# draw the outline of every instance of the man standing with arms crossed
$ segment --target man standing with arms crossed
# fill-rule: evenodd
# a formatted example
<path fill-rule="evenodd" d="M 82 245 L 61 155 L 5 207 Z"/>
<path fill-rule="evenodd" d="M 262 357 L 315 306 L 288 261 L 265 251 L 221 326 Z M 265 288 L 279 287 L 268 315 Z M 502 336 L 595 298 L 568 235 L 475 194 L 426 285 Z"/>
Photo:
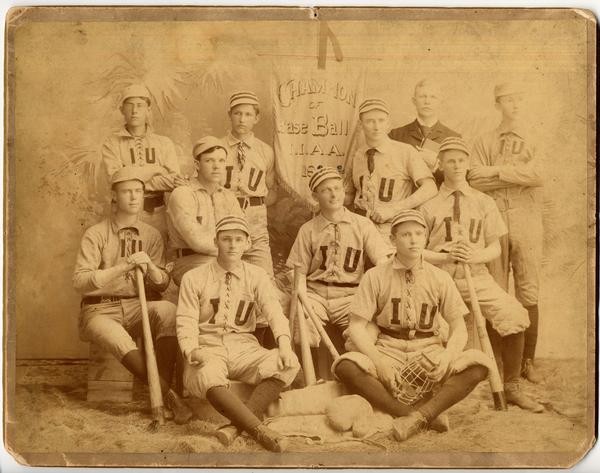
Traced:
<path fill-rule="evenodd" d="M 542 204 L 541 187 L 543 183 L 540 151 L 537 147 L 531 133 L 521 119 L 524 97 L 522 89 L 516 84 L 503 83 L 496 86 L 494 92 L 497 108 L 503 117 L 499 127 L 479 137 L 473 146 L 472 168 L 469 174 L 470 184 L 475 188 L 490 195 L 495 201 L 508 228 L 508 234 L 501 238 L 501 256 L 489 264 L 490 273 L 504 289 L 508 290 L 510 270 L 512 266 L 515 285 L 515 296 L 528 311 L 530 324 L 525 334 L 525 345 L 523 357 L 522 376 L 536 384 L 543 380 L 533 363 L 537 341 L 539 312 L 538 303 L 543 241 Z"/>
<path fill-rule="evenodd" d="M 375 223 L 385 240 L 389 242 L 391 220 L 400 210 L 416 208 L 435 195 L 436 187 L 431 173 L 424 161 L 412 146 L 392 140 L 387 136 L 390 129 L 389 110 L 386 103 L 382 99 L 372 98 L 364 101 L 359 108 L 359 118 L 367 146 L 359 148 L 348 164 L 346 172 L 347 189 L 346 200 L 347 206 L 354 200 L 354 211 L 360 215 L 367 216 Z M 393 249 L 391 242 L 389 247 Z"/>
<path fill-rule="evenodd" d="M 460 134 L 441 123 L 438 118 L 439 108 L 442 102 L 442 91 L 438 84 L 426 79 L 422 79 L 416 84 L 412 101 L 416 109 L 417 116 L 414 121 L 403 126 L 392 130 L 389 135 L 391 139 L 411 145 L 416 148 L 434 175 L 438 188 L 443 180 L 443 174 L 437 169 L 437 156 L 439 149 L 439 145 L 446 137 L 460 137 Z"/>
<path fill-rule="evenodd" d="M 187 180 L 180 175 L 180 168 L 174 145 L 168 137 L 155 134 L 151 129 L 149 122 L 151 107 L 151 98 L 148 90 L 143 84 L 133 84 L 123 90 L 120 110 L 125 120 L 125 125 L 121 130 L 108 138 L 102 146 L 102 160 L 109 179 L 116 171 L 124 166 L 134 166 L 139 167 L 139 174 L 144 179 L 145 187 L 143 210 L 140 216 L 142 220 L 158 229 L 166 242 L 167 229 L 166 224 L 164 193 L 172 190 L 176 187 L 187 184 Z"/>

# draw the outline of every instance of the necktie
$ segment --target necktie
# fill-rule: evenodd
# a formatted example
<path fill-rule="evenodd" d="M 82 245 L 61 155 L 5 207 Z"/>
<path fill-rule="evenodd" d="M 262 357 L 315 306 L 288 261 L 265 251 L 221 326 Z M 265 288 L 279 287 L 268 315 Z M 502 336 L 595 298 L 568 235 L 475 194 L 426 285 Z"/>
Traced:
<path fill-rule="evenodd" d="M 232 273 L 230 272 L 226 272 L 225 279 L 225 295 L 224 306 L 226 313 L 227 311 L 228 314 L 231 303 L 231 287 Z"/>
<path fill-rule="evenodd" d="M 409 268 L 405 273 L 406 291 L 405 298 L 405 310 L 407 323 L 409 328 L 414 328 L 416 323 L 415 313 L 413 309 L 412 298 L 412 288 L 415 283 L 415 279 L 414 274 Z"/>
<path fill-rule="evenodd" d="M 245 151 L 245 144 L 243 141 L 239 141 L 237 147 L 238 147 L 238 151 L 237 158 L 240 171 L 242 171 L 244 167 L 246 158 Z"/>
<path fill-rule="evenodd" d="M 375 164 L 374 159 L 374 155 L 377 150 L 375 148 L 371 148 L 366 151 L 367 159 L 367 164 L 369 173 L 371 174 L 374 172 Z"/>
<path fill-rule="evenodd" d="M 458 190 L 453 192 L 454 197 L 453 214 L 453 221 L 456 223 L 460 223 L 460 190 L 459 192 Z"/>

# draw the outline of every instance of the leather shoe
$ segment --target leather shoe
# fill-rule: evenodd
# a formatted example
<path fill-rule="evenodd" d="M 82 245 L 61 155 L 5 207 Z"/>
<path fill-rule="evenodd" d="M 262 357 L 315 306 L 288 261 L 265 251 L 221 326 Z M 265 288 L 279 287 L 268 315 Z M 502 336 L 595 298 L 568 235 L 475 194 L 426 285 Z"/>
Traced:
<path fill-rule="evenodd" d="M 247 431 L 252 438 L 266 449 L 270 451 L 280 453 L 286 450 L 286 441 L 285 437 L 269 428 L 263 423 L 262 423 Z"/>
<path fill-rule="evenodd" d="M 525 359 L 523 365 L 521 375 L 522 377 L 535 384 L 541 383 L 544 379 L 537 369 L 535 367 L 532 359 Z"/>
<path fill-rule="evenodd" d="M 397 441 L 405 441 L 410 437 L 422 431 L 426 430 L 428 424 L 426 418 L 418 411 L 412 411 L 409 415 L 397 418 L 393 422 L 393 430 L 394 436 Z"/>
<path fill-rule="evenodd" d="M 193 412 L 187 404 L 178 396 L 176 392 L 170 389 L 166 394 L 165 399 L 166 407 L 173 412 L 174 420 L 176 424 L 185 424 L 189 422 L 193 416 Z"/>
<path fill-rule="evenodd" d="M 519 381 L 506 383 L 504 386 L 507 404 L 514 404 L 522 409 L 537 413 L 544 411 L 544 407 L 526 394 L 523 390 Z"/>

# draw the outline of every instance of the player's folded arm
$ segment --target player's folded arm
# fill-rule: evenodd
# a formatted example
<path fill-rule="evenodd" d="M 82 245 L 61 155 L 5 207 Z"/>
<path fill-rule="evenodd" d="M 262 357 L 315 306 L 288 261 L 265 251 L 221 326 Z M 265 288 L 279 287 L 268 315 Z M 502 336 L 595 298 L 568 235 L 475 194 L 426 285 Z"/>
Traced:
<path fill-rule="evenodd" d="M 201 254 L 216 254 L 216 248 L 212 236 L 208 236 L 207 233 L 197 221 L 196 216 L 196 210 L 197 206 L 194 198 L 192 189 L 186 186 L 181 186 L 174 190 L 169 200 L 168 211 L 171 217 L 171 222 L 175 228 L 180 234 L 190 249 Z"/>

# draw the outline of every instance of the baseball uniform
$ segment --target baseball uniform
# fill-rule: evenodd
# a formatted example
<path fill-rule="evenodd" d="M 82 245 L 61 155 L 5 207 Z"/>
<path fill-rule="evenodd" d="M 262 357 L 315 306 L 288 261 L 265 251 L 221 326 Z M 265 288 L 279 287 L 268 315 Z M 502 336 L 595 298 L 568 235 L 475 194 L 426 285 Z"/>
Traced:
<path fill-rule="evenodd" d="M 120 168 L 124 166 L 139 166 L 145 183 L 145 193 L 144 210 L 141 215 L 142 220 L 157 228 L 165 238 L 167 232 L 165 223 L 164 192 L 174 190 L 174 176 L 180 172 L 179 164 L 174 145 L 169 138 L 153 133 L 149 126 L 144 136 L 134 136 L 124 127 L 108 138 L 102 146 L 102 161 L 109 179 Z"/>
<path fill-rule="evenodd" d="M 471 164 L 474 169 L 480 166 L 496 166 L 500 168 L 499 176 L 486 183 L 473 182 L 473 186 L 486 193 L 494 199 L 508 228 L 508 234 L 501 238 L 502 256 L 489 265 L 491 273 L 502 287 L 508 290 L 509 272 L 511 265 L 514 273 L 515 287 L 515 296 L 525 307 L 537 305 L 538 301 L 540 270 L 543 237 L 541 199 L 542 173 L 539 153 L 529 133 L 520 128 L 510 129 L 500 127 L 479 137 L 474 144 Z"/>
<path fill-rule="evenodd" d="M 435 177 L 436 183 L 439 187 L 443 181 L 443 174 L 438 169 L 437 153 L 439 149 L 439 145 L 446 137 L 460 137 L 461 135 L 457 132 L 444 125 L 438 120 L 433 126 L 429 127 L 424 124 L 417 118 L 412 122 L 400 127 L 394 129 L 389 133 L 389 137 L 393 140 L 408 144 L 420 151 L 420 155 L 424 160 Z"/>
<path fill-rule="evenodd" d="M 446 272 L 422 260 L 418 261 L 415 266 L 408 268 L 395 258 L 373 268 L 366 272 L 352 300 L 350 310 L 351 314 L 376 323 L 380 332 L 375 343 L 377 350 L 394 363 L 403 364 L 424 352 L 434 355 L 444 350 L 440 333 L 440 317 L 449 324 L 454 320 L 465 316 L 469 312 L 460 296 L 452 279 Z M 358 352 L 348 352 L 340 357 L 334 364 L 331 371 L 344 359 L 349 359 L 365 371 L 377 377 L 377 372 L 372 360 L 365 354 Z"/>
<path fill-rule="evenodd" d="M 154 264 L 162 268 L 165 262 L 163 241 L 158 230 L 140 221 L 128 227 L 119 227 L 113 219 L 106 219 L 91 227 L 84 233 L 77 258 L 73 279 L 74 288 L 83 295 L 79 320 L 79 331 L 81 340 L 94 342 L 113 354 L 119 361 L 130 351 L 138 347 L 130 334 L 139 330 L 141 321 L 141 308 L 137 292 L 135 271 L 131 271 L 111 280 L 106 280 L 106 270 L 126 261 L 130 255 L 139 251 L 146 252 Z M 175 335 L 175 305 L 167 301 L 147 301 L 148 311 L 153 334 L 158 339 Z M 148 277 L 144 278 L 147 290 L 164 291 L 169 284 L 169 275 L 162 270 L 162 281 L 158 285 Z"/>
<path fill-rule="evenodd" d="M 204 398 L 209 389 L 216 386 L 228 386 L 231 379 L 253 384 L 272 377 L 280 380 L 287 386 L 292 382 L 299 370 L 298 361 L 291 368 L 278 368 L 278 349 L 268 350 L 260 346 L 252 333 L 256 327 L 256 312 L 257 308 L 268 322 L 276 340 L 283 335 L 290 337 L 288 322 L 284 315 L 268 275 L 262 268 L 243 262 L 234 270 L 228 271 L 221 267 L 216 260 L 187 272 L 182 278 L 177 309 L 177 334 L 181 349 L 187 361 L 184 377 L 184 385 L 195 396 Z M 191 353 L 199 347 L 208 360 L 201 365 L 191 365 Z"/>
<path fill-rule="evenodd" d="M 421 208 L 429 229 L 428 249 L 437 252 L 449 252 L 455 241 L 466 240 L 476 249 L 483 249 L 502 236 L 506 234 L 506 227 L 492 198 L 472 188 L 466 183 L 454 191 L 443 184 L 435 197 L 424 204 Z M 503 290 L 492 278 L 484 264 L 472 264 L 471 269 L 474 283 L 482 312 L 499 334 L 504 336 L 523 331 L 529 324 L 527 312 L 516 299 Z M 440 266 L 453 277 L 462 297 L 469 303 L 469 293 L 462 264 L 449 263 Z"/>
<path fill-rule="evenodd" d="M 214 259 L 216 255 L 214 244 L 216 222 L 226 215 L 242 215 L 242 211 L 235 196 L 230 190 L 220 187 L 212 195 L 196 178 L 187 186 L 182 186 L 175 189 L 169 199 L 167 211 L 168 219 L 169 246 L 175 250 L 178 257 L 175 261 L 174 267 L 171 274 L 175 283 L 179 285 L 182 277 L 189 270 Z M 215 253 L 207 253 L 207 249 L 214 249 Z"/>
<path fill-rule="evenodd" d="M 273 273 L 273 266 L 267 224 L 267 211 L 265 200 L 270 187 L 274 182 L 274 154 L 271 147 L 257 138 L 253 134 L 241 141 L 234 137 L 231 132 L 221 139 L 227 147 L 227 157 L 226 176 L 223 184 L 226 189 L 230 189 L 236 196 L 245 214 L 251 234 L 252 247 L 244 255 L 244 260 L 261 267 L 272 277 Z"/>
<path fill-rule="evenodd" d="M 302 226 L 292 247 L 287 262 L 288 267 L 297 268 L 306 275 L 308 294 L 317 315 L 323 320 L 345 328 L 348 324 L 348 313 L 351 299 L 364 273 L 364 260 L 366 254 L 373 263 L 391 254 L 385 241 L 370 220 L 343 208 L 342 218 L 336 223 L 329 221 L 323 215 L 318 214 Z"/>
<path fill-rule="evenodd" d="M 414 148 L 406 144 L 386 139 L 381 145 L 373 148 L 365 146 L 358 149 L 352 158 L 346 172 L 347 180 L 346 185 L 349 192 L 355 191 L 354 208 L 357 213 L 368 217 L 373 211 L 381 209 L 388 210 L 393 209 L 416 190 L 418 182 L 427 179 L 432 179 L 432 174 L 425 163 Z M 385 240 L 389 242 L 390 222 L 375 224 Z"/>

